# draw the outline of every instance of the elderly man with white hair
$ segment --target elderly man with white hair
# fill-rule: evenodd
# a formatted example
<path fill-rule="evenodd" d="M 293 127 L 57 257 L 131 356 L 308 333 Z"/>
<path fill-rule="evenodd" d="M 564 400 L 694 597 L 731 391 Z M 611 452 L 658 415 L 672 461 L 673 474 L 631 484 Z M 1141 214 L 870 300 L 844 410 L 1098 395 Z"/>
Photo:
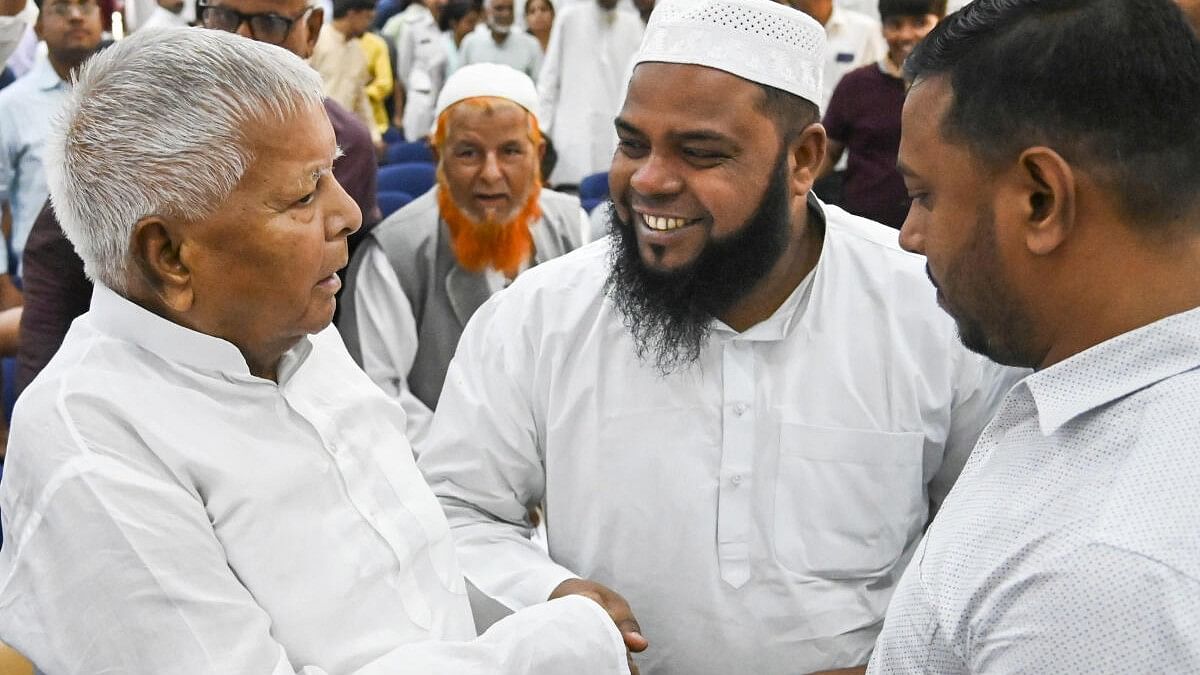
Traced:
<path fill-rule="evenodd" d="M 809 193 L 827 146 L 815 103 L 821 96 L 823 30 L 810 16 L 767 0 L 669 0 L 654 9 L 615 128 L 621 140 L 610 170 L 611 236 L 530 270 L 477 311 L 458 346 L 418 463 L 447 511 L 467 580 L 505 606 L 517 609 L 576 592 L 605 601 L 645 673 L 796 673 L 865 665 L 895 585 L 985 423 L 1016 374 L 964 349 L 937 303 L 920 258 L 899 249 L 895 230 L 822 204 Z M 544 503 L 549 555 L 529 539 L 528 507 Z"/>
<path fill-rule="evenodd" d="M 548 604 L 498 623 L 478 639 L 443 513 L 414 466 L 399 409 L 356 367 L 330 324 L 349 235 L 360 225 L 360 212 L 330 173 L 338 152 L 316 72 L 286 50 L 217 31 L 183 29 L 134 35 L 87 63 L 48 144 L 51 195 L 66 232 L 97 284 L 90 311 L 74 323 L 59 352 L 18 403 L 0 502 L 6 541 L 0 552 L 0 636 L 49 673 L 366 673 L 627 672 L 625 649 L 607 613 L 592 600 Z"/>

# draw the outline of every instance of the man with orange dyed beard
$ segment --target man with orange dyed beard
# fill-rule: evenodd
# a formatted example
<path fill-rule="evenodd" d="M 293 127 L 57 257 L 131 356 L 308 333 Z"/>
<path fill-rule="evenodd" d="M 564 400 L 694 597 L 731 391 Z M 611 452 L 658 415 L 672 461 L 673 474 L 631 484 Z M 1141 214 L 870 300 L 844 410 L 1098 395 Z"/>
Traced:
<path fill-rule="evenodd" d="M 418 452 L 463 328 L 480 305 L 527 268 L 577 248 L 590 226 L 577 198 L 541 188 L 540 161 L 545 148 L 536 117 L 537 94 L 531 78 L 507 66 L 482 62 L 458 69 L 445 84 L 437 102 L 432 140 L 438 163 L 437 185 L 380 224 L 355 254 L 348 273 L 349 282 L 339 327 L 352 354 L 370 377 L 389 394 L 399 398 L 408 416 L 408 435 Z"/>

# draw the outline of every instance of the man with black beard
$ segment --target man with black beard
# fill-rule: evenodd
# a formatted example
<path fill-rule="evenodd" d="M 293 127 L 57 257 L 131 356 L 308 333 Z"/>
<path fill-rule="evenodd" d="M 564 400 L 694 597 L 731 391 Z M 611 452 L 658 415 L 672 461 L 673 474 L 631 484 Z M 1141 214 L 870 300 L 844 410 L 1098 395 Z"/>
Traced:
<path fill-rule="evenodd" d="M 822 204 L 809 192 L 827 145 L 818 114 L 823 30 L 811 17 L 766 0 L 704 0 L 660 4 L 652 15 L 616 127 L 620 142 L 611 166 L 612 236 L 530 270 L 479 310 L 462 335 L 419 464 L 448 514 L 462 567 L 475 587 L 510 609 L 576 592 L 598 599 L 609 609 L 643 673 L 800 673 L 865 665 L 896 582 L 998 400 L 1019 373 L 996 366 L 960 346 L 953 323 L 939 309 L 921 259 L 898 248 L 896 231 Z M 527 509 L 545 506 L 548 552 L 531 542 Z"/>

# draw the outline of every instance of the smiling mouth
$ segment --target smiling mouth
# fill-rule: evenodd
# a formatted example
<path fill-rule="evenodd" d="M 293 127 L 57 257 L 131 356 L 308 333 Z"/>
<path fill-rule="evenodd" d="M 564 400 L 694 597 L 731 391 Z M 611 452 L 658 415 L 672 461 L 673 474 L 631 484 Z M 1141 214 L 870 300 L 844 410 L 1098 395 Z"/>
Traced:
<path fill-rule="evenodd" d="M 687 226 L 698 222 L 698 219 L 690 219 L 668 216 L 661 216 L 642 213 L 638 213 L 639 218 L 648 229 L 658 232 L 665 232 L 677 230 Z"/>

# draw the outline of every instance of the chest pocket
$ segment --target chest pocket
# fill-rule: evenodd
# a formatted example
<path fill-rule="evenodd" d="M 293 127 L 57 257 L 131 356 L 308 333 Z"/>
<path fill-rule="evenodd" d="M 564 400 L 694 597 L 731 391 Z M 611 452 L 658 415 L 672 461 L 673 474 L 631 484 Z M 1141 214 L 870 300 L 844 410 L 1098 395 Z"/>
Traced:
<path fill-rule="evenodd" d="M 847 429 L 834 429 L 782 422 L 780 430 L 780 452 L 775 497 L 774 526 L 775 552 L 780 564 L 798 573 L 833 579 L 869 577 L 887 570 L 899 559 L 911 534 L 919 530 L 927 511 L 922 472 L 923 434 L 915 432 L 895 433 Z"/>

